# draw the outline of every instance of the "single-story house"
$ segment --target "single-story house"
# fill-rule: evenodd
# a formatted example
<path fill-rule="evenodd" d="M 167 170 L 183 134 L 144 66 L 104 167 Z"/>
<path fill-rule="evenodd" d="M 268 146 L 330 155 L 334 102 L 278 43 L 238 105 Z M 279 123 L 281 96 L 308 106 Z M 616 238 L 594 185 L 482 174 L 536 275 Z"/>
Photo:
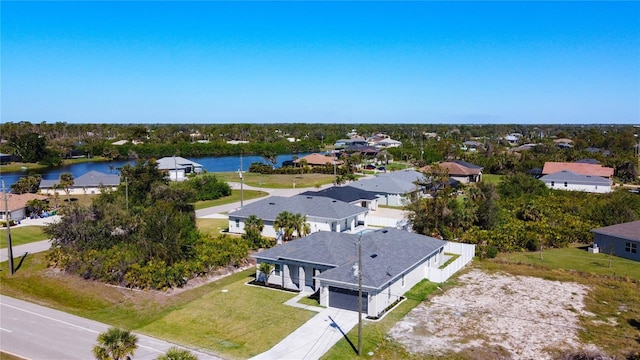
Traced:
<path fill-rule="evenodd" d="M 596 193 L 607 193 L 611 192 L 612 180 L 598 176 L 584 175 L 566 170 L 542 176 L 539 180 L 543 181 L 550 189 L 587 192 Z"/>
<path fill-rule="evenodd" d="M 378 209 L 378 197 L 376 193 L 357 188 L 350 186 L 334 186 L 318 191 L 309 191 L 299 194 L 306 196 L 321 196 L 345 202 L 353 205 L 360 206 L 369 210 L 374 211 Z"/>
<path fill-rule="evenodd" d="M 69 195 L 100 194 L 103 188 L 107 188 L 115 191 L 120 184 L 120 175 L 103 173 L 96 171 L 90 171 L 74 179 L 74 184 L 69 189 Z M 60 181 L 59 179 L 51 180 L 42 179 L 40 185 L 40 190 L 41 194 L 54 195 L 57 191 L 58 195 L 66 194 L 65 190 L 61 188 L 57 189 L 56 188 Z"/>
<path fill-rule="evenodd" d="M 437 165 L 436 170 L 440 169 L 446 172 L 449 176 L 449 177 L 462 183 L 472 183 L 481 182 L 482 178 L 482 173 L 483 167 L 460 160 L 453 160 L 455 161 L 443 162 Z M 432 171 L 434 168 L 430 166 L 426 166 L 420 170 L 427 172 Z"/>
<path fill-rule="evenodd" d="M 412 170 L 404 170 L 385 173 L 381 173 L 372 178 L 361 179 L 348 185 L 351 187 L 371 192 L 376 193 L 379 199 L 378 202 L 380 205 L 393 206 L 404 206 L 407 201 L 410 201 L 413 196 L 424 196 L 425 192 L 425 185 L 427 181 L 423 173 Z"/>
<path fill-rule="evenodd" d="M 0 213 L 0 219 L 5 222 L 6 218 L 6 211 L 8 208 L 10 219 L 16 221 L 20 221 L 28 216 L 27 203 L 32 200 L 45 200 L 49 197 L 43 195 L 28 193 L 23 194 L 19 194 L 7 193 L 7 209 L 5 209 L 4 203 L 5 197 L 5 193 L 0 192 L 0 199 L 2 206 L 2 210 Z"/>
<path fill-rule="evenodd" d="M 177 156 L 172 157 L 164 157 L 157 160 L 157 165 L 159 169 L 165 171 L 168 175 L 169 180 L 176 181 L 181 181 L 185 180 L 187 175 L 193 173 L 203 173 L 203 166 L 200 164 L 184 158 Z"/>
<path fill-rule="evenodd" d="M 360 138 L 353 138 L 349 139 L 341 139 L 337 141 L 336 140 L 335 147 L 338 148 L 342 148 L 352 146 L 368 146 L 369 144 L 367 140 Z"/>
<path fill-rule="evenodd" d="M 592 231 L 595 235 L 594 243 L 598 247 L 600 252 L 617 256 L 637 261 L 640 261 L 640 221 L 635 221 L 594 229 Z"/>
<path fill-rule="evenodd" d="M 329 165 L 333 166 L 334 164 L 339 166 L 343 164 L 343 161 L 335 159 L 335 157 L 316 153 L 311 154 L 295 160 L 292 162 L 297 164 L 301 163 L 305 160 L 306 164 L 312 167 Z"/>
<path fill-rule="evenodd" d="M 319 291 L 320 305 L 354 311 L 358 310 L 359 269 L 362 274 L 362 297 L 363 313 L 370 317 L 378 317 L 403 296 L 403 294 L 423 279 L 429 279 L 431 269 L 436 269 L 444 263 L 444 250 L 446 242 L 438 239 L 392 228 L 385 228 L 360 235 L 356 234 L 334 233 L 322 231 L 294 241 L 262 251 L 253 255 L 258 264 L 265 262 L 273 264 L 275 269 L 267 278 L 268 283 L 278 285 L 288 289 L 312 293 Z M 360 241 L 362 250 L 362 263 L 358 262 L 358 245 Z M 265 279 L 264 275 L 257 270 L 257 279 Z"/>
<path fill-rule="evenodd" d="M 372 142 L 374 147 L 387 148 L 400 147 L 402 146 L 402 142 L 388 138 L 387 138 Z"/>
<path fill-rule="evenodd" d="M 560 171 L 567 170 L 575 173 L 584 175 L 597 176 L 609 179 L 613 178 L 614 169 L 609 167 L 604 167 L 599 164 L 582 163 L 570 162 L 545 162 L 543 169 L 543 174 L 546 175 L 555 173 Z"/>
<path fill-rule="evenodd" d="M 262 236 L 277 238 L 277 234 L 273 226 L 274 222 L 279 214 L 285 211 L 295 214 L 299 213 L 306 216 L 312 233 L 320 231 L 343 232 L 355 232 L 360 227 L 366 227 L 366 216 L 369 209 L 321 196 L 310 196 L 297 195 L 290 197 L 272 196 L 252 203 L 228 214 L 229 220 L 229 233 L 244 234 L 244 221 L 252 215 L 262 219 L 264 226 Z"/>

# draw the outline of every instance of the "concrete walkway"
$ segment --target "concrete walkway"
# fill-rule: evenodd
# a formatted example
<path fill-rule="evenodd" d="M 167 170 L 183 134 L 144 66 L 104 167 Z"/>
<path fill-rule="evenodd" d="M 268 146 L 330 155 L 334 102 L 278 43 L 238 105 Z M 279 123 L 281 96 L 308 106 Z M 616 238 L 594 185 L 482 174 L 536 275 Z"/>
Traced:
<path fill-rule="evenodd" d="M 358 312 L 332 308 L 323 309 L 323 310 L 268 351 L 257 356 L 251 359 L 270 360 L 277 360 L 281 359 L 296 360 L 308 360 L 319 359 L 352 329 L 358 322 Z"/>

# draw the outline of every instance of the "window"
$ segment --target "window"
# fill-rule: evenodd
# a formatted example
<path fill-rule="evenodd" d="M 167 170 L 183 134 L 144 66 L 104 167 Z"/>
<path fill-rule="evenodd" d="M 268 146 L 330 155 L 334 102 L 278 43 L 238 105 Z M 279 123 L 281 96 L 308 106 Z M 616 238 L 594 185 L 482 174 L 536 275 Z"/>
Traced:
<path fill-rule="evenodd" d="M 405 287 L 405 275 L 403 274 L 401 278 L 401 283 L 402 287 Z"/>
<path fill-rule="evenodd" d="M 281 264 L 274 264 L 274 275 L 279 276 L 281 275 Z"/>
<path fill-rule="evenodd" d="M 554 187 L 554 183 L 556 182 L 552 181 L 551 182 L 551 187 Z"/>
<path fill-rule="evenodd" d="M 566 182 L 564 182 L 564 187 L 567 187 L 568 183 Z"/>
<path fill-rule="evenodd" d="M 239 219 L 235 219 L 235 226 L 237 227 L 241 227 L 239 226 L 240 220 Z"/>
<path fill-rule="evenodd" d="M 637 243 L 627 242 L 625 244 L 625 252 L 636 254 L 637 252 Z"/>

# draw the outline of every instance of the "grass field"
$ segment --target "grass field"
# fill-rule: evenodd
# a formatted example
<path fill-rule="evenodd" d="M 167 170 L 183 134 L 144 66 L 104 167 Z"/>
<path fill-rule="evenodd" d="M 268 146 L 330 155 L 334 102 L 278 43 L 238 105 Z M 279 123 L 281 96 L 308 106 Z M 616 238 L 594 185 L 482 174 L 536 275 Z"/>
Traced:
<path fill-rule="evenodd" d="M 294 182 L 296 188 L 304 188 L 320 186 L 321 185 L 333 183 L 336 178 L 331 174 L 265 174 L 267 175 L 246 172 L 244 175 L 244 184 L 255 187 L 270 188 L 293 188 Z M 214 175 L 228 182 L 239 182 L 238 174 L 234 172 L 218 172 Z"/>
<path fill-rule="evenodd" d="M 195 203 L 195 208 L 196 210 L 214 206 L 217 206 L 241 201 L 241 190 L 232 190 L 232 195 L 218 199 L 212 200 L 203 201 L 199 201 Z M 243 190 L 243 199 L 246 200 L 267 196 L 269 194 L 263 191 L 251 190 Z"/>
<path fill-rule="evenodd" d="M 196 226 L 201 233 L 214 235 L 227 228 L 228 228 L 229 224 L 228 219 L 220 219 L 200 218 L 196 218 Z"/>
<path fill-rule="evenodd" d="M 482 174 L 482 181 L 488 183 L 492 183 L 496 185 L 498 185 L 502 180 L 503 175 L 487 174 Z"/>
<path fill-rule="evenodd" d="M 16 246 L 47 239 L 47 237 L 42 230 L 42 226 L 23 226 L 19 227 L 11 228 L 10 230 L 12 242 L 12 246 Z M 0 248 L 8 248 L 8 243 L 6 231 L 6 228 L 0 228 Z"/>
<path fill-rule="evenodd" d="M 555 269 L 573 270 L 583 272 L 599 275 L 615 276 L 640 280 L 640 263 L 622 258 L 601 253 L 597 254 L 590 253 L 583 247 L 568 247 L 570 248 L 552 249 L 545 249 L 542 253 L 542 260 L 540 257 L 540 252 L 530 252 L 499 254 L 497 260 L 501 261 L 537 265 Z"/>
<path fill-rule="evenodd" d="M 314 312 L 287 306 L 282 304 L 297 294 L 244 285 L 252 280 L 256 270 L 250 269 L 192 289 L 170 293 L 155 291 L 135 291 L 106 285 L 48 269 L 44 252 L 27 257 L 19 270 L 13 276 L 8 276 L 7 262 L 0 263 L 0 292 L 4 295 L 15 297 L 109 324 L 190 346 L 197 347 L 221 354 L 227 358 L 246 358 L 266 351 L 313 316 Z"/>

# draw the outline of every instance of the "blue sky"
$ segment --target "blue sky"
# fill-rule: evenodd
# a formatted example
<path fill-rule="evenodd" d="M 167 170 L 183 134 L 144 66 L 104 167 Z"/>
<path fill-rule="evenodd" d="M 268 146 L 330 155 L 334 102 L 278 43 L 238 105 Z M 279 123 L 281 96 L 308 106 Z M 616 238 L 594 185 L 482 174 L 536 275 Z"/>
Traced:
<path fill-rule="evenodd" d="M 640 123 L 640 2 L 153 2 L 149 1 L 131 2 L 21 2 L 1 1 L 1 121 L 92 123 L 248 123 L 301 122 L 324 123 Z"/>

